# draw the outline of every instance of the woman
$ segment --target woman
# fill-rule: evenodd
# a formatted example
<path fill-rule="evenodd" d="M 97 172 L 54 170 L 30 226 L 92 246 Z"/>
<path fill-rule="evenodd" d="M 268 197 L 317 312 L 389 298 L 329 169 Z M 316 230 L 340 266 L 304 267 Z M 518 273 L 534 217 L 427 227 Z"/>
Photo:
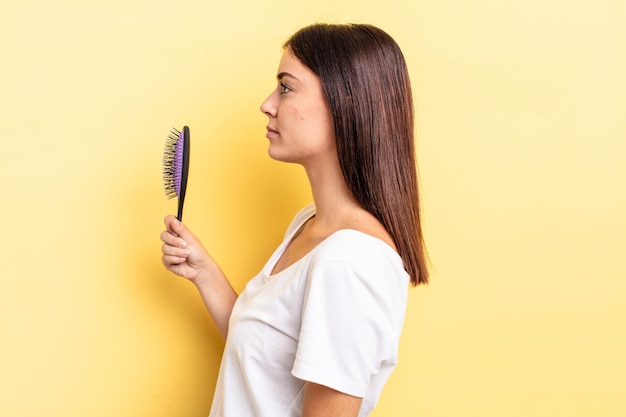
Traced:
<path fill-rule="evenodd" d="M 162 262 L 167 269 L 194 282 L 226 342 L 210 416 L 242 417 L 255 416 L 367 416 L 374 407 L 397 358 L 398 343 L 404 319 L 408 285 L 428 282 L 421 234 L 414 149 L 414 119 L 411 90 L 404 57 L 394 40 L 382 30 L 368 25 L 335 25 L 315 24 L 300 30 L 286 42 L 278 70 L 277 87 L 260 107 L 267 118 L 268 153 L 274 160 L 302 164 L 309 180 L 314 202 L 296 215 L 282 243 L 259 274 L 250 281 L 238 297 L 221 270 L 188 228 L 171 216 L 166 216 Z"/>

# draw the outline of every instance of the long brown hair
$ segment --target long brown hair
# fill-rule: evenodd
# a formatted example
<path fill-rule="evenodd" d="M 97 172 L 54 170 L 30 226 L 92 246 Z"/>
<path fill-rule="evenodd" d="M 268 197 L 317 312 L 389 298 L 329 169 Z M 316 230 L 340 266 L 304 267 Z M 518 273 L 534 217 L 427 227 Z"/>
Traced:
<path fill-rule="evenodd" d="M 326 24 L 315 24 L 299 30 L 285 43 L 284 48 L 289 50 L 320 78 L 333 118 L 339 160 L 347 185 L 359 203 L 382 223 L 394 240 L 413 285 L 428 282 L 428 274 L 421 227 L 414 139 L 414 113 L 412 93 L 406 64 L 399 46 L 387 33 L 371 25 L 355 24 L 342 25 Z"/>

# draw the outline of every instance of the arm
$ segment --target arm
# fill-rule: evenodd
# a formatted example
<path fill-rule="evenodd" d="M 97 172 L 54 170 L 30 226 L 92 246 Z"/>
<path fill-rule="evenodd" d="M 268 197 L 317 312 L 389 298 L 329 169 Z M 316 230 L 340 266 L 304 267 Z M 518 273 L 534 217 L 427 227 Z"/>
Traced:
<path fill-rule="evenodd" d="M 166 216 L 165 221 L 166 230 L 161 235 L 161 239 L 164 243 L 162 249 L 162 262 L 166 269 L 192 282 L 198 289 L 204 303 L 223 337 L 226 338 L 228 330 L 228 323 L 237 295 L 224 274 L 217 264 L 208 253 L 199 240 L 187 227 L 173 216 Z"/>
<path fill-rule="evenodd" d="M 310 382 L 306 382 L 304 392 L 303 408 L 302 417 L 354 417 L 358 416 L 362 398 L 356 397 L 340 392 L 328 387 Z"/>

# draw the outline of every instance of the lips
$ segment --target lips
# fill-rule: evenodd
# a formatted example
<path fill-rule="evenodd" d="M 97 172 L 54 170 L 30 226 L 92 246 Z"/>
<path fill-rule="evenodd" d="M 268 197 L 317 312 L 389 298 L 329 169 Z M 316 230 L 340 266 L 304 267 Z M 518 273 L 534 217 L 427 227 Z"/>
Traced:
<path fill-rule="evenodd" d="M 266 125 L 267 132 L 266 137 L 269 138 L 278 135 L 278 131 L 274 129 L 268 125 L 267 127 Z"/>

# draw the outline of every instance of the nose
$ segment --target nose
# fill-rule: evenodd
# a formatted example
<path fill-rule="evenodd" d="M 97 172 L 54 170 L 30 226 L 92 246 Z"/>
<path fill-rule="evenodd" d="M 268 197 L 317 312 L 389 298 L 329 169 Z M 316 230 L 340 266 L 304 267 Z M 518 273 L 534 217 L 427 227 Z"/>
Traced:
<path fill-rule="evenodd" d="M 277 108 L 275 96 L 276 91 L 273 91 L 265 100 L 261 105 L 260 108 L 261 112 L 268 116 L 269 117 L 276 117 L 277 112 Z"/>

